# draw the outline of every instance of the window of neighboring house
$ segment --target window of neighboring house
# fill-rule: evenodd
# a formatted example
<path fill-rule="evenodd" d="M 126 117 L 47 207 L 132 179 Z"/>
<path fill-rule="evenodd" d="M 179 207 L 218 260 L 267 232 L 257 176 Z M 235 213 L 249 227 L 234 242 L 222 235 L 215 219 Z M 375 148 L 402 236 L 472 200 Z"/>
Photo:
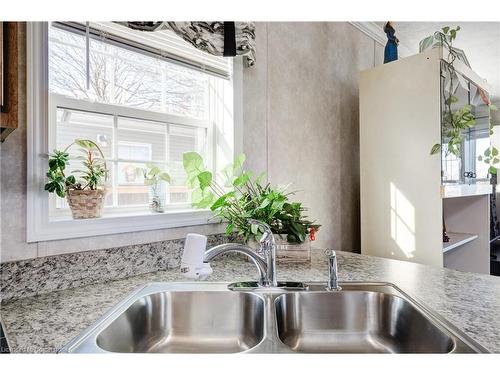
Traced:
<path fill-rule="evenodd" d="M 479 161 L 478 158 L 483 155 L 484 151 L 490 147 L 491 143 L 489 133 L 485 131 L 485 134 L 481 137 L 479 137 L 472 141 L 475 141 L 474 148 L 474 153 L 471 159 L 474 161 L 477 180 L 482 180 L 489 181 L 489 165 L 483 161 Z"/>
<path fill-rule="evenodd" d="M 453 154 L 447 152 L 448 148 L 448 144 L 444 142 L 442 146 L 443 148 L 443 154 L 446 155 L 443 161 L 443 166 L 442 164 L 443 172 L 443 182 L 454 183 L 460 181 L 461 175 L 461 158 L 459 158 Z"/>
<path fill-rule="evenodd" d="M 140 171 L 148 163 L 153 163 L 170 174 L 172 181 L 162 190 L 166 204 L 166 214 L 173 218 L 177 212 L 182 212 L 186 220 L 186 212 L 193 212 L 190 224 L 206 222 L 207 215 L 199 215 L 190 205 L 190 190 L 186 187 L 182 159 L 183 152 L 195 151 L 201 154 L 214 172 L 233 159 L 234 151 L 234 126 L 232 64 L 228 59 L 214 57 L 219 68 L 227 69 L 227 78 L 149 53 L 108 41 L 105 35 L 89 39 L 89 71 L 87 87 L 86 44 L 85 34 L 71 29 L 45 23 L 46 37 L 48 82 L 46 89 L 48 107 L 45 133 L 47 150 L 63 149 L 77 138 L 89 139 L 97 143 L 103 151 L 109 173 L 103 219 L 141 215 L 157 216 L 149 210 L 150 192 Z M 48 221 L 70 220 L 70 211 L 66 201 L 51 194 L 45 195 Z M 78 156 L 78 146 L 70 149 L 70 171 L 83 168 Z M 168 35 L 170 39 L 180 43 L 187 52 L 200 53 L 179 38 Z M 40 163 L 35 175 L 45 176 L 46 158 L 44 163 Z M 165 226 L 175 226 L 175 219 L 171 219 Z M 116 27 L 110 23 L 102 23 L 103 27 Z M 150 220 L 155 220 L 154 228 L 161 227 L 155 218 Z M 59 238 L 57 232 L 49 238 Z M 42 27 L 36 23 L 30 27 Z M 141 33 L 142 39 L 148 33 Z M 110 226 L 109 232 L 115 232 Z"/>

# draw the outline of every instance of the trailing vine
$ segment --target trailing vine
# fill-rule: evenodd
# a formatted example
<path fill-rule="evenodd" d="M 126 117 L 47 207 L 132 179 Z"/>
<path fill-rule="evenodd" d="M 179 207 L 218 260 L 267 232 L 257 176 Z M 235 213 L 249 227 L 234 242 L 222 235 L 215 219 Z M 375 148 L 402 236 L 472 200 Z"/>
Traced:
<path fill-rule="evenodd" d="M 467 104 L 456 110 L 452 109 L 454 103 L 458 103 L 458 98 L 453 94 L 454 80 L 457 75 L 454 64 L 458 56 L 453 47 L 453 43 L 457 36 L 460 26 L 453 29 L 447 26 L 440 31 L 435 32 L 433 36 L 425 39 L 422 43 L 421 48 L 426 49 L 436 39 L 438 40 L 437 45 L 447 47 L 448 55 L 445 65 L 449 79 L 449 85 L 450 89 L 447 96 L 445 95 L 442 129 L 442 133 L 448 140 L 445 155 L 452 154 L 460 159 L 461 156 L 461 147 L 464 140 L 463 130 L 472 128 L 476 125 L 476 121 L 472 111 L 472 106 Z M 478 161 L 482 161 L 489 165 L 489 174 L 496 174 L 498 169 L 494 166 L 500 162 L 499 153 L 498 149 L 491 145 L 478 157 Z M 487 104 L 489 108 L 489 134 L 492 135 L 493 131 L 491 112 L 498 109 L 488 99 Z M 431 155 L 441 151 L 441 144 L 435 144 L 431 150 Z"/>
<path fill-rule="evenodd" d="M 454 63 L 458 57 L 453 47 L 453 41 L 456 39 L 457 33 L 460 29 L 460 25 L 455 28 L 445 27 L 440 31 L 438 31 L 434 34 L 434 38 L 438 40 L 438 44 L 447 48 L 448 56 L 445 65 L 449 79 L 449 85 L 450 89 L 447 94 L 445 89 L 445 94 L 442 129 L 443 135 L 448 139 L 446 153 L 446 157 L 450 154 L 460 157 L 462 144 L 464 139 L 463 130 L 471 128 L 475 126 L 476 122 L 473 114 L 471 105 L 467 104 L 457 110 L 453 110 L 453 104 L 458 102 L 458 98 L 453 94 L 454 80 L 457 74 L 455 70 Z M 431 154 L 437 154 L 441 149 L 441 144 L 435 144 L 431 150 Z"/>
<path fill-rule="evenodd" d="M 478 160 L 483 162 L 490 166 L 489 167 L 488 170 L 490 174 L 495 175 L 497 174 L 497 169 L 496 165 L 498 165 L 500 161 L 499 154 L 499 150 L 495 147 L 491 145 L 491 146 L 486 149 L 483 153 L 483 155 L 478 156 Z M 489 109 L 489 135 L 491 136 L 493 133 L 492 112 L 499 109 L 492 103 L 490 101 L 488 105 Z"/>

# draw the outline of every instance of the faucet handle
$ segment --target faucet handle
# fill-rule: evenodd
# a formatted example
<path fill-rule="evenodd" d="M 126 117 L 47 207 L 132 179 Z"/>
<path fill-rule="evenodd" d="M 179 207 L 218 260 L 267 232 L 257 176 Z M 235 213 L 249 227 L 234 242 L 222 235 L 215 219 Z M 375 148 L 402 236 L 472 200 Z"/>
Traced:
<path fill-rule="evenodd" d="M 258 220 L 252 219 L 248 219 L 248 222 L 253 225 L 257 225 L 264 232 L 262 236 L 259 241 L 261 245 L 262 244 L 267 242 L 270 241 L 274 242 L 274 238 L 270 226 L 267 224 Z"/>
<path fill-rule="evenodd" d="M 336 257 L 336 251 L 332 249 L 325 249 L 324 254 L 329 257 Z"/>

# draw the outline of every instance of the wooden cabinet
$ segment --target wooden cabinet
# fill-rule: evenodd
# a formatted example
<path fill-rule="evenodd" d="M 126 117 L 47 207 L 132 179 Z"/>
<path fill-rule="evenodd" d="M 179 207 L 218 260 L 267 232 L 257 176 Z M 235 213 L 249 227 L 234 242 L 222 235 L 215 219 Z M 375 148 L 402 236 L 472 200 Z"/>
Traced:
<path fill-rule="evenodd" d="M 0 22 L 0 87 L 1 91 L 0 96 L 0 140 L 3 141 L 18 125 L 18 97 L 19 91 L 18 80 L 19 76 L 18 55 L 18 23 L 14 22 Z"/>

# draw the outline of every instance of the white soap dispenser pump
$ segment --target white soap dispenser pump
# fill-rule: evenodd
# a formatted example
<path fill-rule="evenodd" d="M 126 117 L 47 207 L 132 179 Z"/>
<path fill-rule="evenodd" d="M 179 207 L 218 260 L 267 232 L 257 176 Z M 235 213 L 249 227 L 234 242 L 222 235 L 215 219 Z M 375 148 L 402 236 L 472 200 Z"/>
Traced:
<path fill-rule="evenodd" d="M 207 242 L 207 237 L 203 235 L 193 233 L 189 233 L 186 237 L 181 263 L 180 271 L 186 278 L 198 280 L 205 280 L 213 272 L 210 263 L 205 263 L 204 258 Z"/>

